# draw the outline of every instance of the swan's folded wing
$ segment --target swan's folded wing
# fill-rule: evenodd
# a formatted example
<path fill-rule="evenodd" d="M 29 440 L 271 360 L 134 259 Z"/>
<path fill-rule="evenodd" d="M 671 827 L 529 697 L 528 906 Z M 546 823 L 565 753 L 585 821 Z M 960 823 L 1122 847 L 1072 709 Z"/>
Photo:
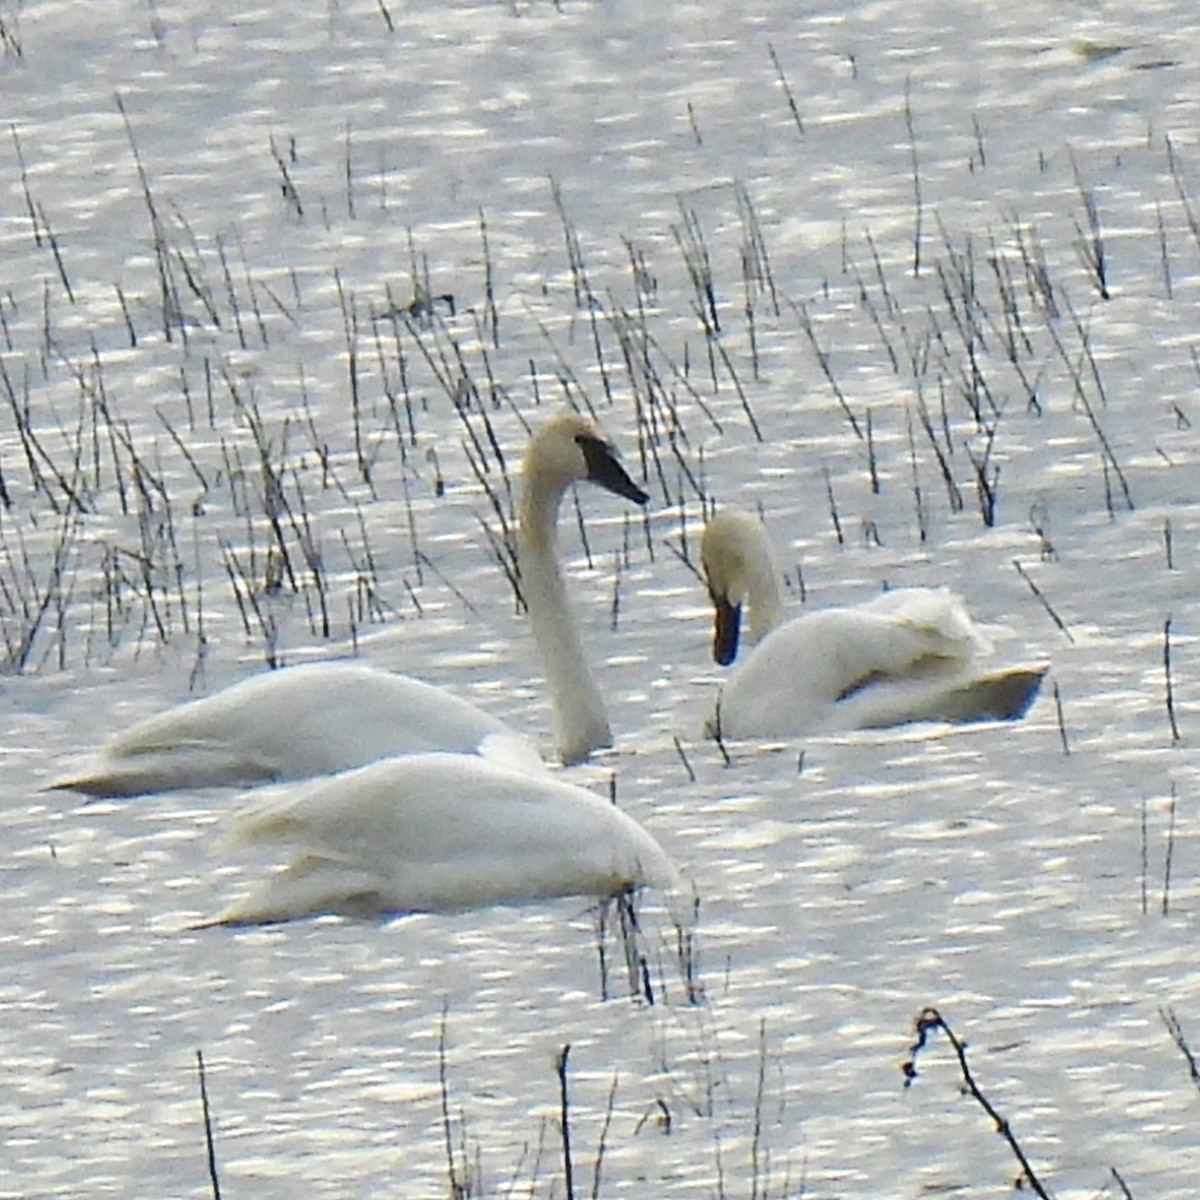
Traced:
<path fill-rule="evenodd" d="M 939 659 L 964 663 L 976 656 L 991 653 L 991 644 L 972 620 L 961 597 L 947 588 L 900 588 L 885 592 L 853 611 L 873 614 L 893 621 L 919 639 L 920 651 L 914 651 L 914 662 L 919 658 Z"/>
<path fill-rule="evenodd" d="M 278 923 L 326 913 L 362 919 L 368 919 L 400 911 L 389 900 L 375 875 L 341 859 L 310 854 L 271 874 L 254 891 L 230 905 L 207 925 L 237 926 Z"/>
<path fill-rule="evenodd" d="M 277 765 L 257 755 L 236 753 L 226 745 L 192 741 L 175 743 L 162 749 L 153 745 L 108 748 L 80 761 L 78 765 L 49 784 L 48 789 L 70 791 L 102 799 L 130 798 L 179 788 L 182 781 L 200 781 L 193 786 L 244 787 L 277 779 Z"/>

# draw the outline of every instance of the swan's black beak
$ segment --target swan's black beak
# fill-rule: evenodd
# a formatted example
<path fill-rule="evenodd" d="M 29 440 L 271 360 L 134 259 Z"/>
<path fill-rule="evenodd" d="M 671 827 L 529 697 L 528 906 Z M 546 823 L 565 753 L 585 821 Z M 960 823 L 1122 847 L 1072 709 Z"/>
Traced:
<path fill-rule="evenodd" d="M 616 457 L 613 448 L 602 439 L 579 434 L 575 439 L 584 457 L 588 472 L 588 480 L 609 491 L 639 504 L 646 504 L 650 497 L 628 475 Z"/>
<path fill-rule="evenodd" d="M 713 647 L 712 653 L 715 662 L 722 666 L 729 666 L 736 659 L 740 633 L 741 606 L 730 603 L 727 598 L 712 596 L 715 609 Z"/>

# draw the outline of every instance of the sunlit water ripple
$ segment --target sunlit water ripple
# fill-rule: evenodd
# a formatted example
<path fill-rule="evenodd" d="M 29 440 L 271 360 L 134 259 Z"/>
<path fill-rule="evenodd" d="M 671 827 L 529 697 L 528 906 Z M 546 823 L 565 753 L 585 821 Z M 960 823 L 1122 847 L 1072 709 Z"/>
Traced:
<path fill-rule="evenodd" d="M 1163 1013 L 1200 1040 L 1195 731 L 1197 704 L 1196 236 L 1197 18 L 1182 0 L 1137 5 L 924 3 L 711 5 L 343 3 L 229 15 L 171 0 L 153 5 L 29 4 L 0 13 L 7 114 L 1 316 L 4 717 L 0 954 L 0 1197 L 209 1195 L 195 1053 L 203 1050 L 224 1191 L 264 1198 L 447 1194 L 564 1195 L 556 1060 L 566 1045 L 577 1188 L 604 1196 L 797 1194 L 894 1200 L 1006 1187 L 1018 1168 L 936 1037 L 903 1088 L 914 1015 L 935 1004 L 965 1041 L 978 1082 L 1059 1198 L 1114 1194 L 1113 1167 L 1138 1199 L 1191 1200 L 1200 1152 L 1195 1089 Z M 566 512 L 572 589 L 617 733 L 617 749 L 577 774 L 647 824 L 696 884 L 698 996 L 690 1003 L 663 914 L 651 897 L 642 914 L 656 1004 L 632 1000 L 611 938 L 604 1000 L 594 915 L 581 900 L 360 926 L 330 918 L 268 930 L 196 930 L 255 869 L 216 848 L 231 796 L 187 794 L 97 805 L 38 791 L 65 761 L 135 719 L 265 664 L 351 654 L 449 686 L 548 742 L 549 716 L 527 634 L 480 522 L 496 520 L 463 444 L 504 494 L 483 415 L 513 472 L 529 424 L 566 397 L 592 403 L 654 495 L 646 522 L 609 496 L 581 494 L 590 556 Z M 1020 726 L 895 730 L 720 752 L 696 734 L 715 693 L 703 591 L 680 555 L 695 557 L 700 494 L 763 510 L 788 580 L 790 610 L 865 597 L 884 585 L 953 583 L 992 632 L 999 656 L 1052 662 L 1046 692 Z M 264 514 L 264 447 L 292 514 L 306 513 L 322 586 L 304 557 L 299 521 L 284 528 L 299 582 L 239 607 L 232 584 L 279 575 Z M 1112 298 L 1101 300 L 1087 255 L 1089 195 L 1098 209 Z M 706 340 L 689 270 L 710 269 L 722 329 Z M 972 462 L 987 453 L 996 523 L 984 526 Z M 918 403 L 923 402 L 964 504 L 954 509 Z M 430 287 L 436 316 L 378 319 Z M 160 270 L 168 271 L 180 308 L 164 324 Z M 159 220 L 159 260 L 130 134 Z"/>

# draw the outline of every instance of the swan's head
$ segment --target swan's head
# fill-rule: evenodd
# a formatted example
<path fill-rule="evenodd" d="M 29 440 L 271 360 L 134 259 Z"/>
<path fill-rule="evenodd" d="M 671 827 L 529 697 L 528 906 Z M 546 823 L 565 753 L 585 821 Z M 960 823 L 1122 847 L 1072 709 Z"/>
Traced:
<path fill-rule="evenodd" d="M 723 510 L 708 521 L 701 541 L 701 561 L 710 597 L 715 609 L 713 659 L 723 667 L 732 663 L 737 655 L 743 606 L 749 609 L 752 631 L 756 639 L 778 622 L 782 611 L 780 595 L 765 529 L 756 516 Z"/>
<path fill-rule="evenodd" d="M 613 445 L 593 422 L 570 410 L 560 412 L 546 421 L 533 437 L 525 458 L 524 471 L 530 489 L 547 494 L 562 494 L 572 483 L 586 481 L 639 504 L 645 504 L 650 498 L 630 477 L 622 466 Z"/>

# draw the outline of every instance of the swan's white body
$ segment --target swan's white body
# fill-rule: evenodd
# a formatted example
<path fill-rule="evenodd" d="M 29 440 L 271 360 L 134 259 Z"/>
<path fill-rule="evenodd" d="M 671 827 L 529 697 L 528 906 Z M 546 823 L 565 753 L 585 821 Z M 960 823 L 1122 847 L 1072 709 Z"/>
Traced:
<path fill-rule="evenodd" d="M 53 785 L 103 797 L 131 796 L 186 787 L 242 787 L 328 775 L 390 756 L 436 750 L 478 754 L 530 770 L 544 769 L 537 747 L 495 717 L 447 691 L 406 676 L 387 673 L 354 663 L 332 662 L 301 665 L 249 678 L 219 692 L 143 720 L 115 737 L 99 754 Z"/>
<path fill-rule="evenodd" d="M 960 597 L 946 589 L 910 588 L 887 592 L 860 606 L 820 610 L 762 632 L 761 612 L 768 613 L 768 627 L 783 610 L 763 524 L 743 514 L 722 512 L 707 524 L 702 546 L 704 568 L 717 614 L 713 657 L 727 665 L 736 654 L 738 622 L 744 604 L 762 638 L 726 682 L 708 724 L 709 733 L 729 738 L 784 737 L 829 731 L 881 727 L 920 721 L 967 722 L 1021 717 L 1035 698 L 1047 667 L 1043 664 L 988 670 L 979 660 L 991 647 L 972 622 Z"/>
<path fill-rule="evenodd" d="M 345 662 L 299 666 L 250 678 L 209 697 L 190 702 L 136 724 L 113 739 L 98 754 L 50 786 L 111 798 L 183 788 L 238 786 L 308 778 L 353 768 L 385 757 L 436 750 L 480 754 L 489 760 L 539 771 L 545 769 L 535 746 L 500 720 L 444 690 L 407 677 Z M 613 449 L 592 423 L 573 413 L 561 413 L 549 419 L 530 442 L 525 460 L 519 548 L 523 588 L 555 711 L 558 756 L 571 763 L 611 741 L 603 704 L 588 670 L 569 607 L 558 563 L 555 523 L 562 494 L 575 481 L 589 480 L 641 503 L 648 499 L 617 464 Z"/>
<path fill-rule="evenodd" d="M 327 912 L 365 918 L 419 911 L 451 910 L 564 896 L 610 896 L 641 885 L 668 889 L 675 909 L 681 895 L 679 873 L 661 847 L 638 823 L 605 800 L 548 774 L 531 775 L 493 765 L 476 756 L 434 753 L 388 759 L 326 779 L 313 780 L 283 798 L 258 805 L 235 820 L 236 840 L 283 851 L 290 861 L 250 895 L 232 904 L 213 924 L 253 924 L 285 921 Z"/>

